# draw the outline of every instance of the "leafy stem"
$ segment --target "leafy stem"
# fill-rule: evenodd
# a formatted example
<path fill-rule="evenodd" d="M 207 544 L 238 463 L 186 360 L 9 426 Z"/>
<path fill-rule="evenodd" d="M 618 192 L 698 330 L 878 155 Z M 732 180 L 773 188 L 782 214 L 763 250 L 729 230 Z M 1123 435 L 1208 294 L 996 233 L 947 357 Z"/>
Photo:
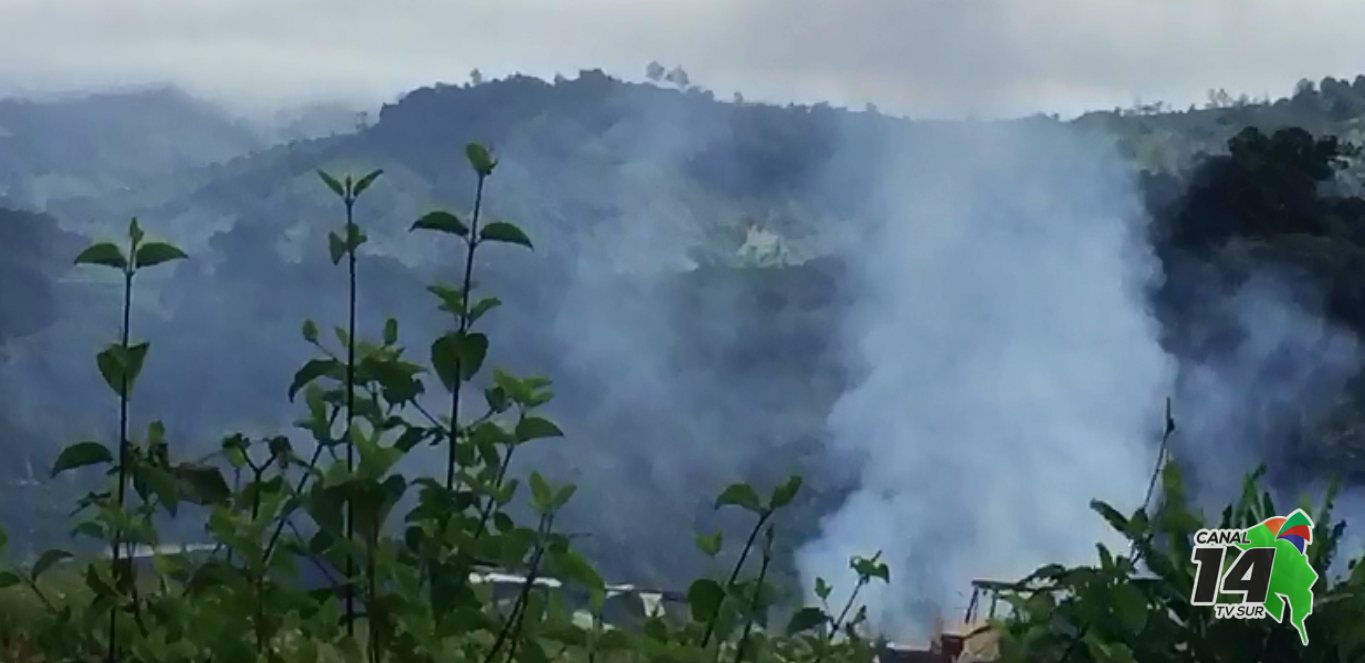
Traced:
<path fill-rule="evenodd" d="M 477 181 L 474 206 L 472 213 L 469 235 L 466 239 L 466 253 L 459 301 L 458 332 L 462 336 L 468 331 L 471 325 L 469 310 L 469 299 L 472 288 L 472 275 L 474 255 L 478 245 L 477 237 L 484 187 L 487 175 L 480 170 L 477 174 Z M 461 388 L 464 380 L 457 378 L 451 391 L 450 426 L 445 483 L 447 490 L 453 490 L 457 460 L 457 436 L 461 398 Z M 462 376 L 464 359 L 460 357 L 455 361 L 456 375 Z"/>

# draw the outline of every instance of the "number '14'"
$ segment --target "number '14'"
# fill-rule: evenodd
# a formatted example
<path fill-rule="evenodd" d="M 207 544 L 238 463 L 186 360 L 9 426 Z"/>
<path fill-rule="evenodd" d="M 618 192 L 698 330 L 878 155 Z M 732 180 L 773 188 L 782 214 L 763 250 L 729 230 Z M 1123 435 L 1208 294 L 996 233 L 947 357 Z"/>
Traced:
<path fill-rule="evenodd" d="M 1268 547 L 1250 548 L 1243 551 L 1234 547 L 1203 546 L 1193 549 L 1192 560 L 1197 566 L 1191 598 L 1191 603 L 1196 606 L 1213 605 L 1220 593 L 1234 593 L 1243 595 L 1242 603 L 1263 604 L 1267 597 L 1276 549 Z M 1226 572 L 1222 572 L 1226 555 L 1229 550 L 1239 553 Z"/>

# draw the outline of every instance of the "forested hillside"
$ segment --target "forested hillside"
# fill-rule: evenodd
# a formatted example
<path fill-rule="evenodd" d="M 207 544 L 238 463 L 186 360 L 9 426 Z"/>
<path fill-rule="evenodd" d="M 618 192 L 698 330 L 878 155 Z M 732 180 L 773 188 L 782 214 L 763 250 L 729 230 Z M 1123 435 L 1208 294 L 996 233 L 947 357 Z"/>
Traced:
<path fill-rule="evenodd" d="M 714 495 L 740 478 L 768 493 L 791 473 L 804 476 L 769 572 L 790 587 L 800 579 L 795 547 L 820 536 L 822 521 L 858 492 L 875 462 L 833 429 L 851 393 L 877 380 L 865 344 L 899 342 L 855 325 L 879 312 L 934 314 L 935 298 L 981 297 L 979 328 L 943 331 L 926 321 L 928 341 L 945 344 L 943 365 L 924 359 L 925 385 L 913 398 L 939 403 L 957 398 L 931 388 L 939 376 L 980 357 L 947 351 L 955 336 L 1009 348 L 1013 332 L 990 317 L 1018 312 L 1029 323 L 1050 315 L 1071 322 L 1037 332 L 1058 337 L 1086 319 L 1062 292 L 1070 262 L 1092 270 L 1112 236 L 1088 234 L 1084 218 L 1130 221 L 1135 237 L 1116 261 L 1139 273 L 1135 318 L 1149 318 L 1173 369 L 1169 380 L 1192 499 L 1221 506 L 1239 492 L 1241 471 L 1265 463 L 1272 492 L 1292 499 L 1337 474 L 1351 497 L 1365 485 L 1365 388 L 1356 339 L 1365 328 L 1365 209 L 1355 150 L 1365 112 L 1365 77 L 1350 85 L 1330 80 L 1283 100 L 1179 112 L 1133 111 L 995 122 L 924 122 L 867 111 L 717 101 L 707 90 L 627 83 L 590 71 L 553 83 L 522 76 L 474 85 L 419 88 L 383 108 L 373 125 L 345 134 L 265 146 L 259 135 L 195 110 L 175 94 L 126 100 L 94 98 L 73 102 L 71 115 L 30 113 L 22 102 L 0 102 L 0 139 L 23 147 L 0 151 L 0 190 L 9 192 L 0 227 L 0 428 L 16 453 L 6 469 L 20 506 L 0 506 L 13 551 L 27 556 L 66 536 L 32 505 L 87 485 L 69 475 L 36 486 L 64 443 L 107 433 L 114 407 L 87 351 L 109 342 L 118 326 L 121 280 L 67 267 L 84 241 L 119 237 L 133 216 L 190 254 L 139 279 L 132 305 L 135 334 L 155 347 L 139 379 L 132 429 L 163 420 L 179 455 L 192 458 L 219 450 L 227 430 L 264 440 L 283 432 L 305 440 L 294 426 L 306 405 L 284 397 L 296 370 L 315 350 L 297 337 L 303 318 L 330 327 L 346 318 L 332 233 L 343 227 L 344 211 L 316 173 L 384 172 L 353 206 L 368 238 L 358 257 L 358 325 L 373 337 L 394 316 L 422 360 L 450 318 L 423 295 L 429 283 L 458 283 L 465 257 L 456 246 L 410 230 L 414 221 L 434 208 L 469 209 L 483 176 L 463 163 L 466 144 L 487 143 L 499 159 L 482 208 L 488 219 L 511 219 L 534 239 L 534 251 L 506 251 L 474 266 L 472 280 L 505 303 L 479 324 L 495 340 L 486 363 L 519 375 L 552 375 L 556 398 L 544 408 L 567 436 L 520 452 L 508 472 L 579 485 L 558 526 L 584 538 L 574 544 L 610 578 L 676 588 L 717 565 L 693 544 L 696 530 L 742 540 L 751 523 L 716 512 Z M 888 257 L 866 258 L 886 222 L 937 216 L 923 245 L 950 249 L 949 257 L 922 255 L 934 284 L 874 283 Z M 965 512 L 1011 469 L 1008 463 L 944 452 L 947 461 L 1001 472 L 923 489 L 962 498 Z M 1028 265 L 1055 270 L 1035 316 L 1013 247 Z M 931 581 L 924 602 L 905 609 L 917 621 L 961 608 Z M 1010 383 L 987 371 L 988 391 L 1044 400 L 1050 384 Z M 999 233 L 953 235 L 955 215 L 1003 221 Z M 167 538 L 203 538 L 203 523 L 182 517 L 165 529 Z M 413 472 L 444 460 L 437 449 L 418 448 L 402 463 Z M 1126 446 L 1144 465 L 1158 443 L 1153 435 Z M 936 559 L 914 557 L 905 575 L 934 573 Z M 920 309 L 884 300 L 902 291 L 927 299 Z M 938 264 L 971 255 L 978 244 L 989 256 L 959 268 Z M 1160 421 L 1145 402 L 1132 402 L 1130 419 Z M 953 434 L 989 417 L 955 412 Z M 893 393 L 885 411 L 922 406 Z M 1001 440 L 1017 440 L 1029 423 L 1011 422 Z M 990 305 L 993 294 L 1022 300 L 1018 308 Z M 959 196 L 937 209 L 935 186 Z M 943 547 L 968 551 L 972 534 Z M 1232 471 L 1202 461 L 1228 458 Z M 1076 307 L 1095 303 L 1078 289 Z M 1054 212 L 1072 225 L 1047 225 Z"/>

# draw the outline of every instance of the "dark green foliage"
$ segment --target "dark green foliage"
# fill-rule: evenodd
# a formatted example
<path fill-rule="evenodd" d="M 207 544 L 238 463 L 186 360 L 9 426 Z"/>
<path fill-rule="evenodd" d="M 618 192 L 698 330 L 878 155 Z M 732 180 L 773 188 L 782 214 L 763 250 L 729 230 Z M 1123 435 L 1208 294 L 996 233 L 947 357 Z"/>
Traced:
<path fill-rule="evenodd" d="M 1335 483 L 1313 515 L 1316 529 L 1307 553 L 1320 578 L 1314 589 L 1316 599 L 1308 621 L 1311 645 L 1304 648 L 1293 628 L 1267 620 L 1218 620 L 1211 608 L 1189 605 L 1195 567 L 1190 560 L 1194 531 L 1203 527 L 1247 529 L 1278 513 L 1268 494 L 1257 488 L 1263 469 L 1247 477 L 1240 501 L 1224 510 L 1220 521 L 1210 521 L 1187 505 L 1179 466 L 1170 463 L 1162 472 L 1163 501 L 1150 515 L 1140 510 L 1127 517 L 1100 501 L 1091 506 L 1133 545 L 1131 555 L 1118 555 L 1099 545 L 1097 564 L 1070 568 L 1053 565 L 1043 567 L 1005 594 L 1015 613 L 1000 623 L 1002 661 L 1186 662 L 1221 661 L 1356 661 L 1365 655 L 1365 625 L 1358 616 L 1365 613 L 1365 565 L 1353 562 L 1344 576 L 1332 577 L 1328 569 L 1339 550 L 1344 523 L 1332 520 Z"/>
<path fill-rule="evenodd" d="M 701 661 L 807 657 L 867 660 L 871 650 L 846 614 L 836 617 L 810 607 L 792 621 L 804 633 L 791 642 L 771 638 L 754 625 L 766 624 L 780 594 L 770 575 L 778 511 L 796 499 L 802 482 L 795 476 L 780 484 L 766 502 L 747 483 L 730 486 L 715 504 L 750 510 L 756 523 L 726 580 L 698 580 L 689 619 L 649 615 L 641 632 L 608 628 L 601 618 L 607 591 L 602 577 L 557 528 L 557 518 L 575 495 L 576 485 L 556 485 L 534 470 L 525 479 L 532 524 L 519 524 L 510 514 L 523 481 L 513 476 L 510 461 L 519 446 L 564 436 L 560 427 L 537 411 L 553 397 L 550 380 L 493 369 L 481 386 L 487 409 L 475 415 L 460 407 L 462 386 L 480 380 L 491 340 L 473 326 L 501 303 L 496 297 L 475 298 L 470 272 L 477 248 L 488 242 L 533 247 L 523 230 L 503 220 L 479 226 L 484 181 L 498 164 L 486 148 L 472 144 L 465 153 L 479 183 L 468 228 L 451 213 L 431 212 L 412 227 L 447 233 L 463 243 L 460 285 L 430 288 L 456 327 L 433 342 L 429 367 L 406 359 L 398 321 L 388 318 L 376 343 L 355 326 L 356 257 L 365 235 L 352 219 L 356 198 L 375 183 L 379 170 L 358 179 L 319 173 L 324 184 L 343 202 L 347 215 L 343 232 L 330 234 L 332 260 L 348 262 L 351 320 L 335 330 L 336 344 L 323 343 L 316 322 L 304 321 L 301 336 L 320 353 L 297 371 L 287 393 L 306 407 L 297 427 L 311 439 L 312 451 L 298 456 L 299 442 L 284 434 L 258 439 L 231 433 L 212 457 L 181 462 L 162 423 L 152 422 L 141 440 L 130 435 L 129 404 L 151 346 L 130 341 L 130 306 L 137 270 L 187 257 L 171 244 L 147 241 L 135 219 L 129 227 L 128 247 L 98 243 L 80 254 L 77 262 L 117 270 L 124 278 L 124 317 L 119 341 L 98 354 L 96 365 L 121 405 L 118 453 L 95 441 L 66 447 L 53 464 L 53 474 L 109 465 L 108 485 L 81 500 L 78 533 L 110 545 L 110 558 L 83 562 L 81 599 L 53 602 L 38 581 L 69 566 L 73 554 L 56 549 L 43 554 L 26 574 L 0 572 L 0 586 L 26 585 L 47 610 L 24 640 L 48 660 L 237 661 L 542 661 L 567 656 L 589 660 L 635 650 L 651 659 Z M 150 569 L 132 562 L 133 546 L 158 546 L 157 513 L 175 514 L 187 502 L 204 510 L 206 535 L 217 545 L 208 555 L 157 553 Z M 401 474 L 398 461 L 428 446 L 445 445 L 449 456 L 445 480 Z M 525 576 L 509 603 L 470 574 L 493 565 Z M 435 377 L 452 399 L 449 417 L 436 417 L 421 404 L 427 377 Z M 574 620 L 570 590 L 586 592 L 590 623 Z M 327 588 L 307 587 L 296 579 L 307 568 L 327 578 Z M 860 586 L 886 571 L 855 559 Z M 723 553 L 720 533 L 698 540 L 711 556 Z M 547 576 L 565 584 L 565 590 L 546 591 L 535 582 Z"/>

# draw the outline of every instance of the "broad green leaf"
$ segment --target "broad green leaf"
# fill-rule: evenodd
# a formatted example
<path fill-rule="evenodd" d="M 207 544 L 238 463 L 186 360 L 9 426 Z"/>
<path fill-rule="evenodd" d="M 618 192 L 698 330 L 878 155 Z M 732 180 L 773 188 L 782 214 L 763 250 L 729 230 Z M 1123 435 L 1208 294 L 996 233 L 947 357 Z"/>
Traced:
<path fill-rule="evenodd" d="M 1090 500 L 1090 509 L 1104 517 L 1111 527 L 1117 530 L 1122 534 L 1128 534 L 1128 518 L 1119 512 L 1119 510 L 1100 500 Z"/>
<path fill-rule="evenodd" d="M 315 322 L 311 318 L 304 321 L 302 328 L 302 335 L 305 340 L 310 343 L 316 343 L 318 339 L 318 328 Z"/>
<path fill-rule="evenodd" d="M 710 621 L 717 613 L 724 598 L 724 590 L 717 581 L 710 579 L 698 579 L 691 584 L 687 592 L 687 598 L 693 620 L 702 623 Z"/>
<path fill-rule="evenodd" d="M 19 576 L 11 572 L 0 572 L 0 589 L 11 587 L 21 582 L 21 580 Z"/>
<path fill-rule="evenodd" d="M 272 456 L 282 463 L 286 462 L 293 457 L 293 449 L 289 438 L 281 435 L 273 437 L 268 441 L 268 447 Z"/>
<path fill-rule="evenodd" d="M 755 513 L 763 513 L 763 508 L 760 499 L 752 486 L 746 483 L 735 483 L 726 488 L 718 497 L 715 504 L 716 508 L 729 505 L 736 505 Z"/>
<path fill-rule="evenodd" d="M 867 578 L 879 578 L 889 583 L 889 569 L 888 565 L 879 561 L 880 552 L 870 558 L 855 556 L 850 562 L 850 566 L 860 577 Z"/>
<path fill-rule="evenodd" d="M 35 581 L 49 569 L 62 561 L 73 557 L 72 553 L 58 549 L 52 549 L 44 552 L 35 563 L 30 572 L 30 577 Z"/>
<path fill-rule="evenodd" d="M 576 584 L 592 591 L 604 591 L 605 584 L 602 578 L 589 562 L 571 549 L 556 549 L 550 549 L 548 560 L 551 573 L 560 580 Z"/>
<path fill-rule="evenodd" d="M 351 223 L 346 226 L 347 234 L 347 249 L 353 251 L 363 245 L 368 239 L 366 233 L 356 223 Z"/>
<path fill-rule="evenodd" d="M 98 442 L 87 441 L 71 445 L 62 450 L 54 464 L 50 475 L 54 477 L 64 471 L 96 464 L 112 463 L 114 459 L 108 448 Z"/>
<path fill-rule="evenodd" d="M 479 176 L 484 177 L 491 175 L 497 164 L 496 160 L 492 156 L 489 150 L 484 146 L 478 143 L 469 143 L 466 147 L 466 156 L 471 166 Z"/>
<path fill-rule="evenodd" d="M 497 386 L 492 386 L 485 389 L 485 398 L 489 408 L 495 412 L 501 413 L 507 410 L 510 404 L 507 391 Z"/>
<path fill-rule="evenodd" d="M 371 172 L 360 179 L 353 188 L 353 197 L 359 197 L 378 177 L 382 175 L 384 171 L 379 169 Z"/>
<path fill-rule="evenodd" d="M 137 249 L 135 261 L 137 268 L 153 266 L 173 260 L 184 259 L 188 257 L 182 250 L 168 243 L 160 242 L 148 242 Z"/>
<path fill-rule="evenodd" d="M 398 339 L 398 323 L 396 319 L 392 318 L 388 318 L 383 329 L 383 341 L 385 345 L 392 345 L 396 343 Z"/>
<path fill-rule="evenodd" d="M 178 507 L 181 496 L 179 488 L 173 476 L 161 468 L 143 464 L 136 467 L 135 473 L 156 496 L 171 515 L 174 516 Z"/>
<path fill-rule="evenodd" d="M 813 607 L 805 607 L 793 614 L 787 626 L 786 633 L 792 635 L 823 625 L 829 619 L 821 609 Z"/>
<path fill-rule="evenodd" d="M 97 243 L 82 251 L 75 260 L 75 264 L 89 264 L 106 266 L 122 270 L 127 268 L 127 261 L 121 250 L 115 245 L 111 243 Z"/>
<path fill-rule="evenodd" d="M 776 510 L 785 506 L 791 502 L 798 492 L 802 484 L 802 478 L 793 474 L 788 480 L 774 489 L 770 501 L 770 509 Z"/>
<path fill-rule="evenodd" d="M 337 360 L 328 358 L 311 360 L 296 373 L 289 389 L 289 397 L 292 402 L 300 389 L 319 377 L 340 369 L 341 365 Z"/>
<path fill-rule="evenodd" d="M 440 309 L 457 316 L 461 313 L 463 297 L 460 290 L 444 285 L 437 284 L 428 287 L 427 290 L 437 296 L 442 302 Z"/>
<path fill-rule="evenodd" d="M 469 313 L 469 320 L 471 324 L 479 319 L 487 312 L 501 305 L 501 301 L 495 297 L 485 297 L 474 304 Z"/>
<path fill-rule="evenodd" d="M 516 426 L 515 435 L 518 442 L 525 442 L 535 439 L 551 437 L 563 437 L 563 432 L 555 424 L 546 419 L 536 416 L 528 416 L 521 419 Z"/>
<path fill-rule="evenodd" d="M 187 499 L 195 504 L 207 505 L 224 503 L 231 495 L 231 491 L 218 469 L 211 466 L 188 464 L 183 464 L 176 468 L 176 473 L 187 488 Z"/>
<path fill-rule="evenodd" d="M 110 345 L 97 356 L 97 365 L 108 386 L 118 395 L 127 396 L 131 391 L 142 368 L 150 345 L 145 342 L 125 348 L 117 344 Z"/>
<path fill-rule="evenodd" d="M 421 229 L 432 230 L 465 237 L 469 232 L 469 228 L 455 215 L 446 211 L 438 210 L 427 213 L 412 224 L 411 230 Z"/>
<path fill-rule="evenodd" d="M 817 576 L 815 584 L 815 592 L 817 596 L 823 600 L 828 598 L 832 592 L 832 588 L 825 579 Z"/>
<path fill-rule="evenodd" d="M 1143 630 L 1146 624 L 1148 616 L 1148 607 L 1146 598 L 1141 591 L 1131 584 L 1121 581 L 1119 585 L 1115 586 L 1110 599 L 1117 616 L 1129 636 L 1138 636 Z"/>
<path fill-rule="evenodd" d="M 719 530 L 710 535 L 696 535 L 696 546 L 708 556 L 715 557 L 719 552 L 722 546 L 723 538 L 723 532 Z"/>
<path fill-rule="evenodd" d="M 538 511 L 545 512 L 551 510 L 553 503 L 553 490 L 540 473 L 533 471 L 530 476 L 530 484 L 532 491 L 532 504 Z"/>
<path fill-rule="evenodd" d="M 108 597 L 113 596 L 116 592 L 110 579 L 107 579 L 98 566 L 91 564 L 87 566 L 84 577 L 86 586 L 94 593 L 96 597 Z"/>
<path fill-rule="evenodd" d="M 484 226 L 480 231 L 480 241 L 496 241 L 522 245 L 528 248 L 534 248 L 529 238 L 519 227 L 504 221 L 495 221 Z"/>
<path fill-rule="evenodd" d="M 339 197 L 345 197 L 346 193 L 345 189 L 341 183 L 336 178 L 322 170 L 317 170 L 318 174 L 327 186 Z"/>
<path fill-rule="evenodd" d="M 551 506 L 552 510 L 560 510 L 568 503 L 577 490 L 576 484 L 566 484 L 558 489 L 555 493 Z"/>
<path fill-rule="evenodd" d="M 431 351 L 431 361 L 441 380 L 448 390 L 453 390 L 457 380 L 467 381 L 478 373 L 486 356 L 488 345 L 488 337 L 479 333 L 467 333 L 453 332 L 443 336 L 433 343 Z"/>
<path fill-rule="evenodd" d="M 405 430 L 395 442 L 394 447 L 403 452 L 409 451 L 417 446 L 420 442 L 431 434 L 428 430 L 414 427 L 410 427 Z"/>
<path fill-rule="evenodd" d="M 328 236 L 330 257 L 334 265 L 339 264 L 342 258 L 346 255 L 347 249 L 346 242 L 338 235 L 334 232 L 329 232 Z"/>

